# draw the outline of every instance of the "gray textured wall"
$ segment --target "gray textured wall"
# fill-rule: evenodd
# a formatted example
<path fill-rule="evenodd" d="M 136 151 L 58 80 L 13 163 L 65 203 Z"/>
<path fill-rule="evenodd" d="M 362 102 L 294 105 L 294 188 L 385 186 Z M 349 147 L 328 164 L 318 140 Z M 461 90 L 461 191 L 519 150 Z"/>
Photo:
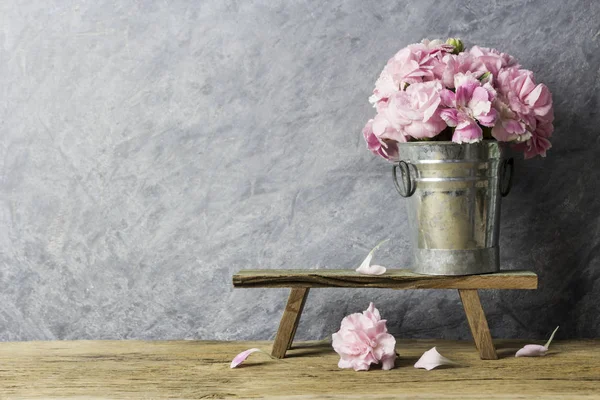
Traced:
<path fill-rule="evenodd" d="M 380 70 L 395 50 L 424 37 L 458 36 L 473 44 L 495 47 L 513 54 L 554 92 L 557 131 L 548 158 L 516 163 L 518 175 L 513 192 L 503 203 L 502 257 L 505 268 L 530 268 L 541 275 L 539 291 L 485 293 L 482 297 L 494 335 L 501 337 L 543 337 L 560 324 L 559 338 L 600 336 L 600 114 L 600 3 L 595 1 L 422 1 L 417 2 L 313 1 L 23 1 L 9 0 L 0 2 L 0 340 L 114 338 L 272 339 L 287 295 L 286 290 L 232 290 L 231 275 L 242 268 L 352 268 L 384 237 L 393 240 L 377 254 L 377 262 L 391 267 L 405 265 L 408 258 L 404 205 L 391 184 L 389 166 L 367 152 L 359 131 L 374 112 L 367 101 Z M 398 337 L 468 338 L 468 329 L 455 291 L 334 290 L 313 290 L 298 332 L 299 338 L 323 338 L 336 330 L 342 317 L 375 302 Z"/>

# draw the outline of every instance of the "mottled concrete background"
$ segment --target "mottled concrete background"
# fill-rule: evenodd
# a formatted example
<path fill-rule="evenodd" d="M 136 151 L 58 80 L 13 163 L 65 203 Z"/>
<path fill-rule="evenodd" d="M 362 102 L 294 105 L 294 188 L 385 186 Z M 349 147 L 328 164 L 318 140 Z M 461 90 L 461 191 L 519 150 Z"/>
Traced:
<path fill-rule="evenodd" d="M 556 325 L 562 325 L 557 337 L 600 337 L 600 94 L 600 3 L 596 1 L 354 1 L 138 1 L 4 0 L 0 6 L 0 340 L 146 338 L 273 339 L 287 295 L 287 290 L 232 290 L 231 274 L 243 268 L 354 268 L 374 244 L 387 237 L 392 239 L 376 256 L 377 264 L 404 266 L 408 260 L 405 207 L 392 186 L 390 167 L 367 152 L 359 131 L 374 111 L 366 100 L 383 65 L 399 48 L 425 37 L 459 36 L 468 43 L 496 47 L 514 55 L 554 91 L 557 123 L 549 158 L 516 162 L 517 177 L 512 194 L 503 202 L 502 259 L 506 269 L 528 268 L 540 273 L 539 291 L 489 291 L 482 296 L 494 336 L 545 338 Z M 334 290 L 313 290 L 297 335 L 301 339 L 321 339 L 334 332 L 345 314 L 362 310 L 374 300 L 397 337 L 468 338 L 468 328 L 455 291 Z"/>

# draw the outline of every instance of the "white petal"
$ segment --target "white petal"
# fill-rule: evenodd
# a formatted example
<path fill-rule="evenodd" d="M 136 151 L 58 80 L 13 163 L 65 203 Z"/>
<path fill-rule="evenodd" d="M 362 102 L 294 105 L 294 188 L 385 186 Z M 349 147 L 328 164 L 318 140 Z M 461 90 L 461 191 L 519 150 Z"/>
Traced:
<path fill-rule="evenodd" d="M 386 268 L 382 266 L 379 265 L 365 266 L 362 265 L 355 271 L 361 274 L 370 275 L 381 275 L 385 273 L 386 272 Z"/>
<path fill-rule="evenodd" d="M 384 243 L 390 240 L 386 239 L 377 244 L 369 253 L 362 263 L 361 264 L 356 270 L 356 272 L 362 273 L 371 274 L 369 271 L 370 264 L 373 257 L 375 251 Z M 377 275 L 381 274 L 385 272 L 385 269 L 384 271 L 380 273 L 374 275 Z M 365 271 L 367 272 L 362 272 Z"/>
<path fill-rule="evenodd" d="M 545 356 L 548 350 L 545 346 L 532 344 L 528 344 L 530 345 L 525 345 L 523 348 L 519 349 L 515 355 L 515 357 L 534 357 Z"/>
<path fill-rule="evenodd" d="M 358 268 L 357 267 L 356 272 L 358 272 L 365 271 L 369 269 L 371 260 L 372 260 L 373 254 L 372 252 L 368 254 L 368 255 Z"/>
<path fill-rule="evenodd" d="M 559 328 L 558 325 L 552 333 L 551 336 L 544 346 L 539 345 L 535 344 L 529 344 L 518 350 L 514 357 L 536 357 L 545 356 L 554 337 Z"/>
<path fill-rule="evenodd" d="M 414 368 L 422 368 L 427 370 L 431 370 L 439 366 L 446 365 L 457 365 L 457 363 L 448 359 L 440 354 L 435 347 L 434 347 L 423 354 L 419 360 L 415 363 Z"/>

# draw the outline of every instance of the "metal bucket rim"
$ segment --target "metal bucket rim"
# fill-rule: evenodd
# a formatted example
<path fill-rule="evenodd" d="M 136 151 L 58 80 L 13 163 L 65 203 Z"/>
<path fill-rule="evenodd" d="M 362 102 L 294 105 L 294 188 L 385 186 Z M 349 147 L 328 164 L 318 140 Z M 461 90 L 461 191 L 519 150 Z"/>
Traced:
<path fill-rule="evenodd" d="M 495 143 L 499 145 L 499 141 L 492 139 L 485 139 L 481 141 L 473 143 L 458 143 L 451 141 L 424 141 L 402 142 L 397 143 L 400 146 L 421 146 L 425 145 L 429 146 L 436 145 L 450 145 L 459 146 L 468 145 L 487 144 L 491 144 Z"/>

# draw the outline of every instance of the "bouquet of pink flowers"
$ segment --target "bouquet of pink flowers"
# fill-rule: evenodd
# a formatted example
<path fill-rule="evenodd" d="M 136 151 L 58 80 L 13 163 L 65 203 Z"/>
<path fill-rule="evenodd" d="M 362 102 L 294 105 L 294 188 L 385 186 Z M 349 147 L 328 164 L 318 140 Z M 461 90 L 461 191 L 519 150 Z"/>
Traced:
<path fill-rule="evenodd" d="M 554 117 L 551 92 L 544 84 L 536 84 L 532 72 L 522 68 L 512 56 L 492 49 L 475 46 L 466 51 L 459 39 L 449 39 L 445 44 L 440 40 L 424 40 L 420 43 L 407 46 L 390 59 L 378 78 L 373 94 L 369 99 L 378 112 L 375 118 L 368 121 L 362 132 L 368 147 L 372 152 L 392 161 L 398 160 L 398 143 L 422 140 L 451 140 L 457 143 L 472 143 L 487 139 L 514 143 L 514 147 L 524 152 L 524 157 L 544 156 L 551 145 L 548 139 L 552 135 Z"/>

